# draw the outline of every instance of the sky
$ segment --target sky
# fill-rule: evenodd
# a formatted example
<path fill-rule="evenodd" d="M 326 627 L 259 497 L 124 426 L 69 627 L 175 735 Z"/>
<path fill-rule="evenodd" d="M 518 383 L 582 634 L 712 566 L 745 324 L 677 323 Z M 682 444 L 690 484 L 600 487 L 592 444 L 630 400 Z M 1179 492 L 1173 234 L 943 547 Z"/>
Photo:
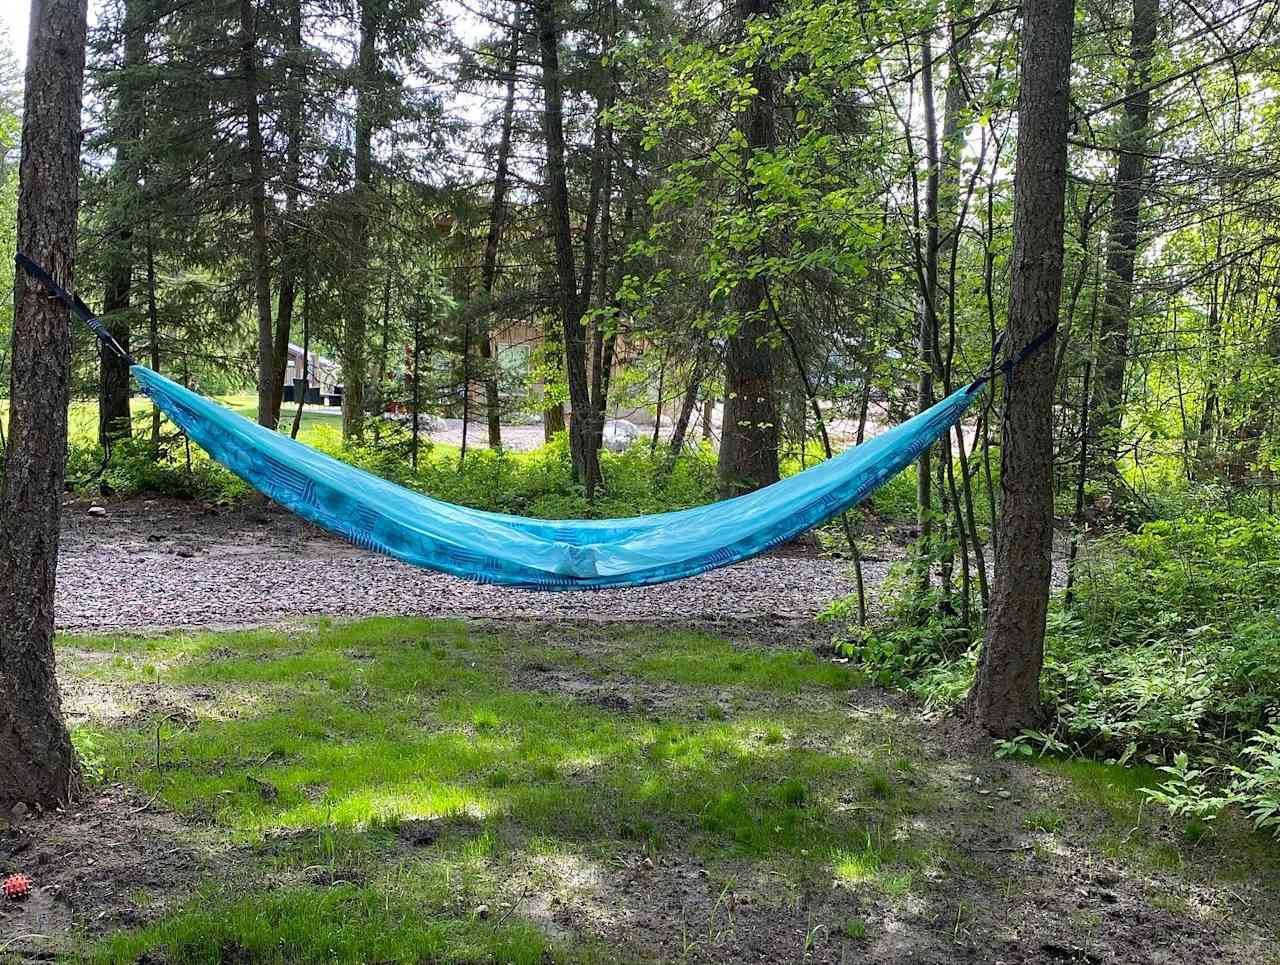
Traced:
<path fill-rule="evenodd" d="M 30 9 L 30 0 L 0 0 L 0 29 L 3 33 L 3 44 L 12 49 L 20 63 L 25 64 L 27 32 L 27 25 Z"/>

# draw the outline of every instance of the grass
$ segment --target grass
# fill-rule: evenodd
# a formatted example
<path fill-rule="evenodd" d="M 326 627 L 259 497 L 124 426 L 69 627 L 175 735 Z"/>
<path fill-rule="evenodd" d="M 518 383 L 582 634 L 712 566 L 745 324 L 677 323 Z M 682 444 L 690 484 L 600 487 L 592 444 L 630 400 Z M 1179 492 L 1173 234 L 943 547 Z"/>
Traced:
<path fill-rule="evenodd" d="M 612 712 L 565 696 L 515 689 L 509 676 L 514 657 L 531 642 L 453 622 L 378 619 L 350 625 L 321 625 L 304 631 L 63 638 L 59 657 L 66 672 L 92 680 L 214 693 L 191 719 L 125 716 L 117 723 L 86 721 L 77 729 L 108 780 L 124 780 L 241 847 L 264 849 L 283 834 L 306 842 L 275 858 L 286 880 L 320 865 L 338 885 L 320 890 L 302 882 L 241 898 L 215 885 L 157 925 L 111 939 L 89 956 L 95 961 L 126 962 L 161 947 L 173 962 L 217 961 L 227 947 L 252 960 L 307 961 L 540 961 L 551 940 L 516 914 L 499 925 L 471 911 L 504 900 L 503 881 L 535 851 L 572 864 L 598 865 L 639 847 L 651 855 L 680 852 L 709 863 L 751 860 L 838 880 L 825 861 L 830 852 L 873 855 L 890 882 L 896 863 L 920 860 L 891 837 L 913 802 L 871 792 L 852 809 L 842 804 L 850 788 L 871 787 L 890 762 L 870 724 L 861 735 L 862 755 L 839 752 L 849 739 L 847 720 L 800 708 L 729 716 L 705 715 L 707 687 L 747 707 L 754 692 L 839 689 L 854 682 L 847 672 L 806 653 L 742 649 L 705 634 L 677 633 L 656 642 L 646 632 L 620 630 L 598 673 L 624 668 L 635 677 L 687 690 L 687 705 L 660 721 Z M 402 855 L 396 829 L 416 820 L 458 825 L 423 859 Z M 783 748 L 784 735 L 803 733 L 832 749 Z M 556 950 L 555 961 L 595 960 L 589 946 Z M 463 880 L 464 906 L 452 902 Z"/>
<path fill-rule="evenodd" d="M 91 445 L 97 442 L 98 422 L 98 405 L 96 401 L 73 401 L 68 414 L 68 427 L 69 443 L 73 445 Z M 302 442 L 311 442 L 317 428 L 341 429 L 341 418 L 338 414 L 320 413 L 305 408 L 298 438 Z M 253 420 L 257 417 L 257 400 L 255 395 L 242 393 L 233 395 L 215 397 L 217 401 L 229 407 L 243 417 Z M 130 400 L 136 432 L 148 432 L 153 409 L 150 399 L 145 396 L 135 396 Z M 287 402 L 282 408 L 282 422 L 290 426 L 296 406 Z M 7 424 L 8 412 L 8 401 L 0 398 L 0 424 Z"/>
<path fill-rule="evenodd" d="M 1245 821 L 1226 818 L 1210 830 L 1196 820 L 1172 822 L 1181 828 L 1179 844 L 1157 833 L 1158 826 L 1170 819 L 1165 813 L 1147 800 L 1141 789 L 1155 787 L 1165 778 L 1157 768 L 1146 765 L 1114 766 L 1088 759 L 1047 757 L 1035 760 L 1034 765 L 1069 779 L 1075 803 L 1098 809 L 1109 816 L 1108 826 L 1098 831 L 1096 844 L 1100 852 L 1110 859 L 1160 872 L 1181 871 L 1197 851 L 1209 852 L 1223 859 L 1215 862 L 1215 874 L 1223 880 L 1242 880 L 1275 875 L 1279 869 L 1277 848 L 1265 835 L 1252 832 Z M 1040 828 L 1049 831 L 1061 830 L 1063 815 L 1048 811 L 1044 816 L 1058 826 Z"/>
<path fill-rule="evenodd" d="M 690 949 L 734 940 L 733 894 L 744 885 L 757 893 L 754 915 L 776 908 L 778 928 L 804 931 L 805 947 L 777 953 L 799 961 L 812 941 L 845 941 L 856 958 L 873 906 L 876 923 L 917 901 L 936 902 L 935 882 L 960 874 L 966 910 L 942 915 L 957 928 L 983 912 L 975 883 L 988 873 L 950 836 L 987 813 L 988 798 L 961 799 L 930 779 L 934 766 L 917 733 L 889 714 L 848 713 L 848 692 L 861 678 L 806 651 L 734 643 L 707 633 L 625 626 L 592 629 L 591 640 L 449 621 L 375 619 L 343 625 L 325 621 L 292 630 L 60 638 L 60 671 L 100 701 L 79 710 L 75 741 L 102 780 L 125 783 L 170 808 L 219 857 L 190 898 L 136 888 L 135 910 L 148 924 L 78 945 L 88 962 L 608 962 L 647 959 L 644 947 L 583 939 L 525 903 L 531 893 L 562 908 L 606 906 L 601 934 L 660 898 L 606 888 L 618 869 L 648 864 L 685 881 L 694 865 L 709 878 L 708 920 L 684 933 Z M 1262 838 L 1199 843 L 1155 833 L 1159 817 L 1140 803 L 1152 773 L 1083 761 L 1037 761 L 1062 780 L 1064 795 L 1010 817 L 1007 830 L 1026 839 L 1052 833 L 1060 845 L 1084 838 L 1106 857 L 1141 873 L 1188 875 L 1211 867 L 1265 880 L 1277 867 Z M 830 895 L 831 918 L 805 924 L 802 895 Z M 638 709 L 612 698 L 629 687 L 660 696 L 660 709 Z M 430 846 L 412 843 L 428 827 Z"/>

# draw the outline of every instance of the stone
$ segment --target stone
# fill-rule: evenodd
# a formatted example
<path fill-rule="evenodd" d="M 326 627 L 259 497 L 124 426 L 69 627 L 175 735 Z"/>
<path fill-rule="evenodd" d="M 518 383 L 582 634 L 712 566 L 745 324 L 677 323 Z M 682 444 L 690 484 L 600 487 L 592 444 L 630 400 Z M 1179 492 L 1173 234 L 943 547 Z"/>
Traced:
<path fill-rule="evenodd" d="M 604 447 L 610 451 L 617 452 L 624 451 L 640 437 L 640 430 L 635 424 L 625 420 L 609 420 L 604 424 L 602 439 Z"/>
<path fill-rule="evenodd" d="M 106 508 L 99 506 L 91 506 L 87 512 L 88 515 L 94 517 L 105 517 L 107 514 Z"/>

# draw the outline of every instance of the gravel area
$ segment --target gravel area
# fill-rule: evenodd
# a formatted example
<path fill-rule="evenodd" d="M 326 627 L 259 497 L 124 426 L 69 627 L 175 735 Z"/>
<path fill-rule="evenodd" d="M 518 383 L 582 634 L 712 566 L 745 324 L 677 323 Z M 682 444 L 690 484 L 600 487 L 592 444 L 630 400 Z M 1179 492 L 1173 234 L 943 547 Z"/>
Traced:
<path fill-rule="evenodd" d="M 105 502 L 91 516 L 89 503 L 73 502 L 66 506 L 55 615 L 60 629 L 82 631 L 184 627 L 225 628 L 275 624 L 292 617 L 314 615 L 357 616 L 385 615 L 476 616 L 527 619 L 744 621 L 810 619 L 834 598 L 852 590 L 843 563 L 819 557 L 812 546 L 787 547 L 779 553 L 676 582 L 653 587 L 564 593 L 535 592 L 479 585 L 405 565 L 355 548 L 322 532 L 273 506 L 226 510 L 167 500 Z M 889 562 L 867 561 L 865 571 L 869 585 L 880 581 Z"/>

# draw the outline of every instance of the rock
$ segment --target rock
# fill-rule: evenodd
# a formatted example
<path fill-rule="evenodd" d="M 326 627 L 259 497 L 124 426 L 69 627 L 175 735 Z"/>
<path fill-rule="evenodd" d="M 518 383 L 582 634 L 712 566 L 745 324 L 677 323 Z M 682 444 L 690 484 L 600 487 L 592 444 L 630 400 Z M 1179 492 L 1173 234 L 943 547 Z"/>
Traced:
<path fill-rule="evenodd" d="M 640 430 L 635 424 L 625 420 L 609 420 L 604 424 L 602 440 L 604 447 L 613 452 L 623 451 L 639 438 Z"/>
<path fill-rule="evenodd" d="M 1010 791 L 1003 789 L 997 790 L 997 796 L 1002 799 L 1006 800 L 1010 799 L 1012 795 Z"/>
<path fill-rule="evenodd" d="M 195 554 L 190 548 L 181 548 L 176 551 L 176 555 L 183 558 L 191 558 L 195 556 Z"/>
<path fill-rule="evenodd" d="M 103 517 L 107 516 L 107 512 L 105 508 L 100 506 L 91 506 L 87 512 L 88 515 L 94 517 Z"/>

